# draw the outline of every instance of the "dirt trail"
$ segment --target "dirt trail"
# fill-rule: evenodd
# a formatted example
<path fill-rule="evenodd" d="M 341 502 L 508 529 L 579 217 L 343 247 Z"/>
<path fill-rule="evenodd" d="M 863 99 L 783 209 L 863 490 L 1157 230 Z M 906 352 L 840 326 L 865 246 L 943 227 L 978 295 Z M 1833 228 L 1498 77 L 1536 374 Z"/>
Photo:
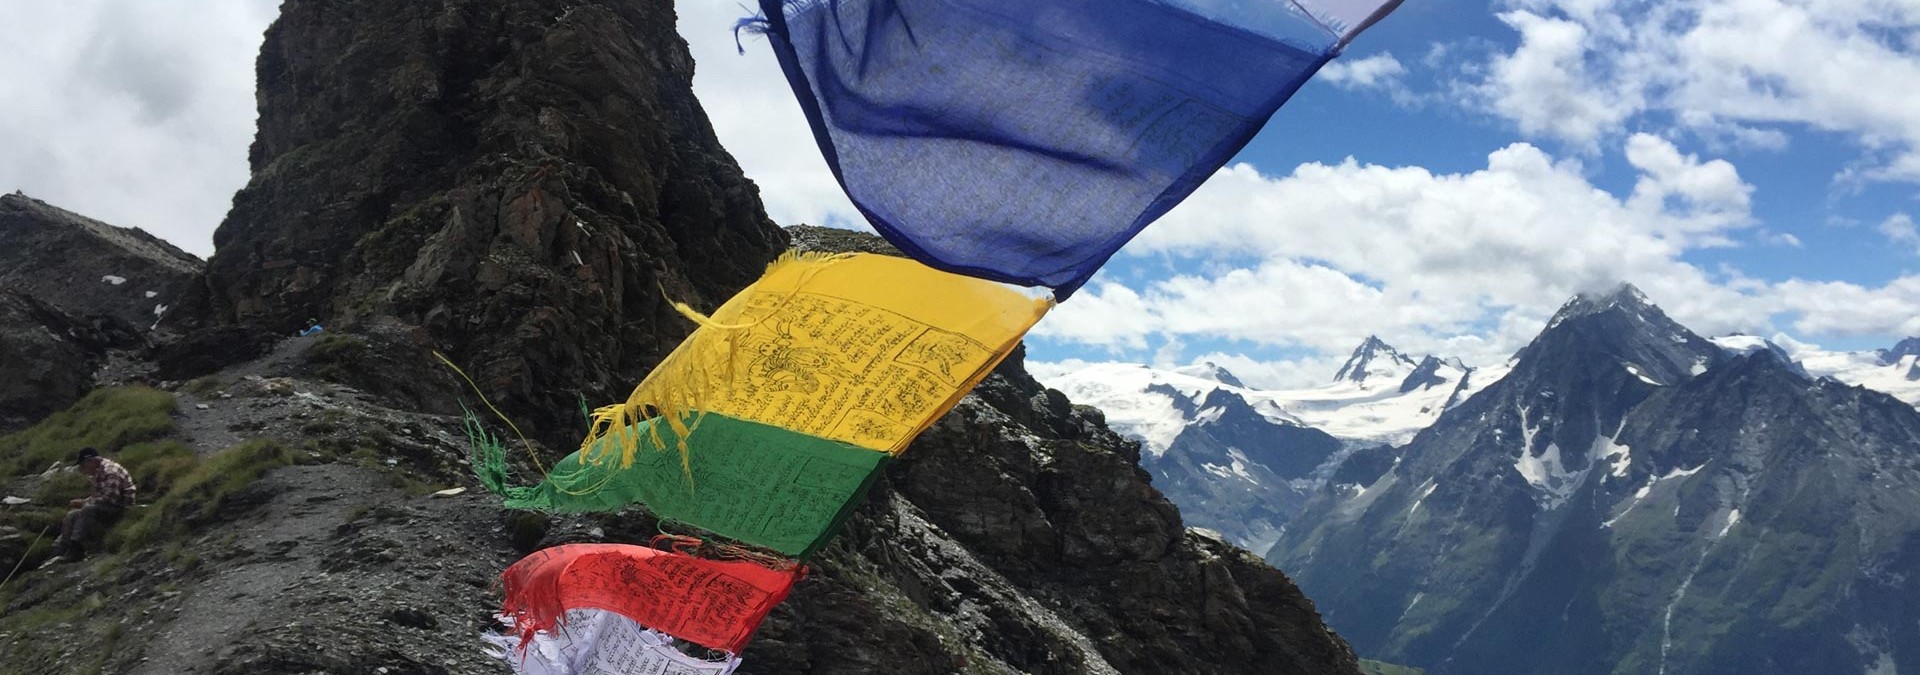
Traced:
<path fill-rule="evenodd" d="M 373 471 L 346 465 L 292 466 L 273 471 L 250 489 L 274 496 L 247 514 L 247 521 L 228 528 L 233 541 L 219 543 L 207 554 L 221 557 L 210 562 L 215 572 L 195 585 L 185 598 L 174 621 L 148 645 L 145 660 L 132 675 L 163 675 L 210 672 L 215 648 L 254 628 L 260 617 L 298 615 L 282 606 L 291 591 L 306 585 L 329 583 L 321 568 L 327 542 L 353 515 L 378 504 L 400 501 L 406 496 L 397 489 L 380 487 L 380 478 Z"/>
<path fill-rule="evenodd" d="M 497 574 L 519 556 L 509 545 L 495 498 L 479 489 L 461 466 L 465 440 L 455 419 L 386 408 L 353 388 L 291 376 L 311 340 L 285 340 L 260 359 L 221 372 L 213 386 L 182 393 L 174 436 L 205 456 L 250 440 L 271 437 L 290 449 L 302 464 L 269 470 L 226 509 L 219 533 L 188 542 L 187 550 L 200 559 L 196 570 L 147 632 L 134 675 L 340 672 L 427 675 L 507 673 L 506 663 L 485 657 L 479 633 L 492 627 L 491 612 L 498 607 Z M 449 498 L 419 493 L 447 485 L 465 485 L 469 493 Z"/>

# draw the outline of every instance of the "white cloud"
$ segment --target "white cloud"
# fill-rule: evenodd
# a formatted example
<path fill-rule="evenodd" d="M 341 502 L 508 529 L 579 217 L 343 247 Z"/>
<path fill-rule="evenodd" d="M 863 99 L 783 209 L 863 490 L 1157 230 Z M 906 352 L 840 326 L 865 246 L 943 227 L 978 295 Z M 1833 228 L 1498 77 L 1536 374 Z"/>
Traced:
<path fill-rule="evenodd" d="M 117 225 L 142 227 L 200 255 L 211 252 L 211 233 L 225 215 L 232 196 L 248 179 L 247 154 L 255 119 L 253 65 L 266 27 L 277 14 L 277 0 L 223 0 L 192 4 L 135 0 L 77 0 L 10 3 L 5 13 L 11 28 L 0 35 L 0 148 L 0 191 L 18 191 Z"/>
<path fill-rule="evenodd" d="M 1629 136 L 1625 151 L 1628 162 L 1642 173 L 1628 202 L 1640 211 L 1653 213 L 1666 212 L 1675 214 L 1675 218 L 1659 221 L 1678 225 L 1683 229 L 1666 234 L 1703 233 L 1710 235 L 1747 222 L 1753 188 L 1741 179 L 1732 164 L 1718 159 L 1702 163 L 1694 155 L 1684 155 L 1668 140 L 1642 133 Z"/>
<path fill-rule="evenodd" d="M 1158 318 L 1143 297 L 1130 288 L 1116 283 L 1095 281 L 1074 296 L 1072 301 L 1057 305 L 1033 332 L 1037 335 L 1106 348 L 1116 352 L 1123 349 L 1145 349 L 1147 335 L 1158 331 Z"/>
<path fill-rule="evenodd" d="M 1552 312 L 1573 293 L 1606 289 L 1624 280 L 1637 284 L 1677 319 L 1702 333 L 1751 332 L 1767 334 L 1779 319 L 1813 335 L 1864 335 L 1906 330 L 1920 313 L 1919 278 L 1874 288 L 1842 283 L 1756 281 L 1729 267 L 1710 272 L 1685 261 L 1687 251 L 1730 243 L 1732 233 L 1751 227 L 1751 188 L 1730 163 L 1683 154 L 1662 138 L 1637 134 L 1626 140 L 1626 154 L 1640 175 L 1630 194 L 1618 197 L 1589 183 L 1578 165 L 1521 142 L 1492 152 L 1484 169 L 1456 174 L 1358 163 L 1304 164 L 1285 176 L 1266 176 L 1247 163 L 1225 168 L 1168 217 L 1144 231 L 1125 252 L 1180 257 L 1189 270 L 1208 270 L 1214 260 L 1236 261 L 1227 270 L 1190 273 L 1131 286 L 1106 282 L 1077 296 L 1034 330 L 1042 338 L 1119 349 L 1165 339 L 1237 341 L 1241 344 L 1306 350 L 1321 358 L 1345 353 L 1362 336 L 1374 333 L 1411 352 L 1457 355 L 1477 364 L 1503 360 L 1535 335 Z M 1761 238 L 1792 246 L 1798 238 L 1761 233 Z"/>
<path fill-rule="evenodd" d="M 1782 309 L 1801 313 L 1792 323 L 1793 328 L 1805 335 L 1863 336 L 1880 335 L 1920 335 L 1920 276 L 1906 276 L 1894 280 L 1881 288 L 1869 288 L 1846 282 L 1792 280 L 1777 285 L 1775 290 Z"/>
<path fill-rule="evenodd" d="M 750 13 L 741 3 L 719 0 L 681 0 L 677 5 L 680 33 L 687 38 L 696 64 L 694 88 L 720 139 L 760 190 L 769 216 L 779 225 L 809 224 L 871 230 L 840 188 L 821 155 L 805 117 L 764 37 L 742 34 L 737 48 L 732 28 L 737 21 Z"/>
<path fill-rule="evenodd" d="M 1401 79 L 1409 71 L 1390 53 L 1381 53 L 1367 57 L 1355 59 L 1344 58 L 1331 61 L 1321 69 L 1316 77 L 1342 88 L 1351 89 L 1368 89 L 1398 87 Z"/>
<path fill-rule="evenodd" d="M 1861 179 L 1920 181 L 1920 97 L 1920 63 L 1912 37 L 1920 28 L 1920 3 L 1903 0 L 1509 0 L 1516 9 L 1498 16 L 1521 35 L 1513 51 L 1494 55 L 1466 89 L 1480 105 L 1514 122 L 1527 134 L 1561 139 L 1590 150 L 1598 140 L 1623 134 L 1623 124 L 1644 112 L 1659 112 L 1710 140 L 1761 148 L 1783 148 L 1788 138 L 1772 125 L 1786 124 L 1849 135 L 1865 150 L 1869 166 L 1853 174 Z"/>
<path fill-rule="evenodd" d="M 1521 34 L 1521 43 L 1513 53 L 1496 56 L 1486 68 L 1486 80 L 1473 89 L 1476 95 L 1485 99 L 1493 110 L 1512 119 L 1528 135 L 1555 137 L 1573 142 L 1590 151 L 1597 149 L 1601 138 L 1615 132 L 1642 104 L 1633 88 L 1609 87 L 1601 75 L 1591 72 L 1588 55 L 1597 43 L 1587 26 L 1577 21 L 1544 17 L 1526 10 L 1501 13 L 1498 17 Z"/>
<path fill-rule="evenodd" d="M 1916 227 L 1915 221 L 1907 213 L 1897 213 L 1883 221 L 1878 227 L 1879 231 L 1887 237 L 1894 244 L 1912 248 L 1915 254 L 1920 255 L 1920 228 Z"/>

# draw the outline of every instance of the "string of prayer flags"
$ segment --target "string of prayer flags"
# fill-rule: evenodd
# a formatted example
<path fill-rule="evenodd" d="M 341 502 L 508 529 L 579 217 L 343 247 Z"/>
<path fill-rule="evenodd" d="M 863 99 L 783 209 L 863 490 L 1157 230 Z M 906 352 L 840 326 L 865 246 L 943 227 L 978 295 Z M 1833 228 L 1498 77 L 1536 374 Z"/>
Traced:
<path fill-rule="evenodd" d="M 825 544 L 862 499 L 888 454 L 714 413 L 699 415 L 696 432 L 687 439 L 689 463 L 684 468 L 677 453 L 640 452 L 631 466 L 621 467 L 611 459 L 597 463 L 584 460 L 585 451 L 574 452 L 552 467 L 543 483 L 525 487 L 506 487 L 505 451 L 498 440 L 485 432 L 469 412 L 467 420 L 471 443 L 479 450 L 471 461 L 485 486 L 504 495 L 507 508 L 571 513 L 618 510 L 630 504 L 642 504 L 660 518 L 692 525 L 729 538 L 801 558 Z M 666 444 L 677 445 L 682 438 L 656 417 L 608 435 L 601 443 L 649 437 L 656 426 Z"/>
<path fill-rule="evenodd" d="M 615 544 L 569 544 L 537 551 L 509 567 L 502 576 L 506 596 L 501 614 L 511 619 L 522 649 L 535 642 L 539 632 L 553 633 L 571 610 L 597 609 L 616 613 L 647 628 L 710 648 L 738 654 L 771 609 L 786 597 L 794 583 L 804 574 L 804 567 L 779 571 L 751 561 L 714 560 L 641 546 Z"/>
<path fill-rule="evenodd" d="M 708 318 L 678 306 L 701 326 L 667 357 L 637 387 L 625 403 L 595 410 L 593 428 L 581 446 L 588 462 L 598 462 L 619 448 L 621 466 L 633 464 L 639 443 L 600 444 L 605 435 L 657 415 L 668 424 L 648 427 L 653 448 L 666 449 L 662 426 L 673 431 L 685 465 L 690 451 L 688 417 L 710 412 L 895 455 L 954 405 L 1012 351 L 1022 336 L 1053 306 L 1051 301 L 1005 285 L 937 270 L 908 259 L 876 254 L 787 254 L 771 263 L 763 277 L 731 298 Z"/>
<path fill-rule="evenodd" d="M 830 169 L 863 217 L 908 256 L 788 253 L 769 265 L 764 276 L 706 317 L 678 302 L 674 308 L 700 325 L 621 402 L 595 410 L 583 444 L 534 486 L 508 487 L 504 448 L 469 416 L 477 475 L 512 507 L 577 513 L 644 504 L 658 515 L 789 556 L 809 556 L 834 534 L 883 466 L 979 383 L 1055 303 L 1068 299 L 1124 244 L 1180 203 L 1246 145 L 1293 94 L 1362 31 L 1395 9 L 1400 0 L 1294 0 L 1246 3 L 1211 0 L 758 0 L 762 15 L 741 24 L 767 36 Z M 537 551 L 502 573 L 507 595 L 501 615 L 514 634 L 496 639 L 525 675 L 589 672 L 726 675 L 764 616 L 788 594 L 805 569 L 626 545 L 576 544 Z M 725 658 L 701 660 L 674 648 L 677 639 L 728 652 Z"/>
<path fill-rule="evenodd" d="M 488 635 L 484 638 L 501 648 L 493 654 L 510 662 L 518 675 L 729 675 L 739 666 L 740 658 L 729 654 L 718 660 L 696 658 L 677 649 L 671 636 L 650 629 L 618 613 L 595 609 L 569 609 L 559 629 L 537 632 L 525 649 L 520 634 Z M 502 621 L 510 628 L 514 625 L 510 618 Z"/>
<path fill-rule="evenodd" d="M 1300 0 L 1222 3 L 1211 0 L 760 0 L 761 15 L 740 26 L 767 35 L 831 171 L 859 211 L 879 233 L 917 261 L 951 272 L 1029 286 L 1047 286 L 1063 302 L 1133 236 L 1181 202 L 1239 151 L 1296 91 L 1360 32 L 1393 10 L 1400 0 Z"/>

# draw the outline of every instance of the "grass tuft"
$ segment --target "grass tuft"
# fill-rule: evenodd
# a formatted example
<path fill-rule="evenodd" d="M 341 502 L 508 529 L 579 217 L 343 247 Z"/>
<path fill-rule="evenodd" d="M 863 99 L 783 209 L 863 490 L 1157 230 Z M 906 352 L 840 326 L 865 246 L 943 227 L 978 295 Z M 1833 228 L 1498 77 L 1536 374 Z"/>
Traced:
<path fill-rule="evenodd" d="M 142 386 L 96 389 L 67 410 L 56 413 L 26 430 L 0 438 L 0 476 L 12 478 L 43 471 L 56 463 L 69 464 L 75 453 L 83 447 L 96 447 L 104 454 L 113 455 L 134 444 L 157 439 L 172 430 L 176 403 L 172 394 Z"/>
<path fill-rule="evenodd" d="M 119 549 L 149 545 L 157 542 L 182 538 L 199 526 L 213 519 L 243 491 L 268 470 L 293 463 L 293 455 L 287 448 L 272 440 L 254 440 L 227 449 L 199 463 L 179 477 L 167 492 L 151 505 L 128 515 L 126 522 L 115 528 L 108 541 L 112 548 Z"/>

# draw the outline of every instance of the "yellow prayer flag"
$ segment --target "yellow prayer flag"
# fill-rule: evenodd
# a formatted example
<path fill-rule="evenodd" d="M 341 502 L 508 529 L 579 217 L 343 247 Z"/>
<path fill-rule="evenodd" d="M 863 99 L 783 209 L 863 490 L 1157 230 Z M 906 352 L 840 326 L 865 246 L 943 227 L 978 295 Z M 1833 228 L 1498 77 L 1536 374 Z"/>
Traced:
<path fill-rule="evenodd" d="M 624 448 L 622 466 L 632 464 L 633 442 L 596 444 L 600 436 L 657 415 L 672 423 L 682 439 L 698 426 L 697 412 L 713 412 L 892 454 L 901 453 L 912 439 L 951 408 L 998 364 L 1054 303 L 999 283 L 940 271 L 909 259 L 873 254 L 789 254 L 771 263 L 763 277 L 728 301 L 709 318 L 680 308 L 702 326 L 655 368 L 624 403 L 596 410 L 594 430 L 582 444 L 583 456 L 604 455 L 616 446 Z"/>

